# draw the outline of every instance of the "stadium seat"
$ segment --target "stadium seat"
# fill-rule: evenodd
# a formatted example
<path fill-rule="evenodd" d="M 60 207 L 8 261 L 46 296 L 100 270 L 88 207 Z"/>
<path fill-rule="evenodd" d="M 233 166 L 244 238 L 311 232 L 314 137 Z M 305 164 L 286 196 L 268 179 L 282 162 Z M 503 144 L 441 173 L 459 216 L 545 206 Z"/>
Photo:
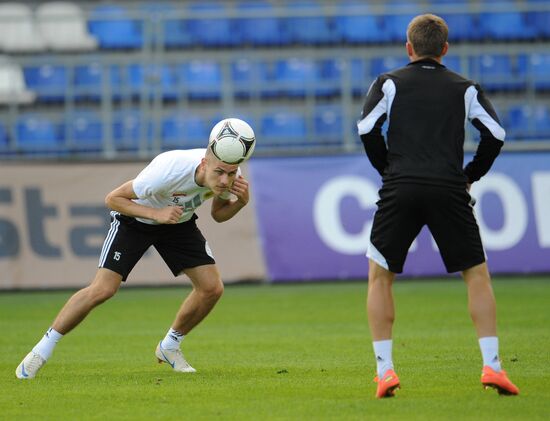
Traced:
<path fill-rule="evenodd" d="M 0 49 L 6 52 L 14 53 L 21 52 L 27 53 L 43 51 L 45 46 L 41 36 L 35 23 L 32 11 L 28 5 L 20 2 L 7 2 L 5 3 L 0 3 L 0 24 L 2 31 L 0 38 Z"/>
<path fill-rule="evenodd" d="M 318 78 L 318 70 L 315 61 L 305 58 L 291 58 L 284 60 L 278 60 L 276 63 L 276 86 L 280 94 L 291 97 L 303 97 L 313 92 L 316 87 L 316 82 Z"/>
<path fill-rule="evenodd" d="M 0 56 L 0 104 L 29 104 L 35 100 L 36 94 L 28 89 L 26 85 L 23 72 L 20 66 L 8 58 L 9 57 Z"/>
<path fill-rule="evenodd" d="M 305 142 L 306 133 L 307 133 L 305 117 L 301 113 L 281 109 L 268 112 L 262 117 L 261 126 L 259 131 L 264 142 L 259 142 L 257 146 L 282 145 L 290 146 L 295 145 Z"/>
<path fill-rule="evenodd" d="M 481 13 L 479 21 L 481 30 L 482 37 L 486 39 L 510 41 L 511 40 L 527 40 L 534 39 L 536 35 L 536 30 L 532 25 L 528 25 L 527 19 L 527 15 L 521 12 L 517 9 L 516 2 L 508 0 L 504 1 L 500 0 L 498 5 L 504 7 L 506 11 L 494 11 Z M 490 7 L 490 1 L 484 0 L 485 5 Z"/>
<path fill-rule="evenodd" d="M 28 87 L 36 92 L 38 100 L 46 102 L 64 102 L 68 84 L 67 69 L 65 66 L 57 65 L 45 64 L 39 66 L 25 67 L 24 70 L 25 79 Z"/>
<path fill-rule="evenodd" d="M 144 95 L 149 98 L 154 98 L 155 95 L 160 94 L 163 99 L 169 100 L 173 100 L 177 98 L 177 85 L 173 68 L 168 65 L 146 64 L 147 65 L 133 64 L 128 67 L 128 85 L 132 96 L 138 97 Z"/>
<path fill-rule="evenodd" d="M 272 91 L 268 88 L 271 86 L 270 80 L 271 78 L 268 66 L 265 62 L 252 60 L 245 58 L 239 58 L 239 59 L 231 63 L 231 69 L 232 85 L 235 95 L 240 98 L 248 98 L 252 96 L 261 96 L 259 95 L 269 96 Z"/>
<path fill-rule="evenodd" d="M 61 152 L 63 145 L 63 138 L 58 126 L 53 121 L 42 115 L 31 113 L 26 114 L 21 114 L 18 118 L 16 124 L 16 132 L 17 140 L 16 145 L 18 150 L 31 153 L 50 152 Z"/>
<path fill-rule="evenodd" d="M 369 13 L 369 7 L 366 2 L 358 0 L 345 0 L 340 4 L 339 9 L 344 13 L 335 17 L 335 29 L 337 33 L 341 35 L 341 38 L 344 42 L 352 44 L 363 43 L 380 43 L 390 41 L 387 33 L 383 31 L 380 17 Z"/>
<path fill-rule="evenodd" d="M 59 1 L 41 4 L 36 8 L 36 14 L 38 27 L 47 47 L 54 50 L 61 51 L 87 51 L 96 49 L 98 45 L 98 41 L 87 32 L 87 24 L 83 12 L 77 4 L 72 2 Z"/>
<path fill-rule="evenodd" d="M 527 24 L 534 28 L 536 37 L 539 39 L 550 39 L 550 10 L 544 7 L 548 5 L 548 0 L 527 0 L 527 4 L 535 8 L 542 8 L 539 10 L 531 11 L 527 13 Z"/>
<path fill-rule="evenodd" d="M 343 129 L 343 122 L 342 107 L 339 105 L 317 105 L 314 110 L 314 139 L 315 143 L 337 143 L 341 142 L 344 136 Z"/>
<path fill-rule="evenodd" d="M 132 109 L 122 110 L 113 113 L 113 137 L 116 149 L 120 151 L 137 151 L 142 144 L 147 144 L 151 137 L 151 125 L 144 120 L 140 111 Z"/>
<path fill-rule="evenodd" d="M 370 70 L 372 79 L 376 78 L 378 75 L 392 71 L 404 66 L 406 66 L 409 62 L 409 58 L 402 56 L 386 56 L 388 57 L 373 58 L 371 61 L 371 66 Z"/>
<path fill-rule="evenodd" d="M 370 63 L 363 59 L 357 59 L 359 58 L 348 61 L 346 65 L 350 66 L 351 80 L 351 84 L 352 94 L 355 96 L 361 96 L 365 95 L 371 83 L 373 82 L 375 77 L 370 70 Z"/>
<path fill-rule="evenodd" d="M 98 101 L 104 96 L 107 98 L 120 99 L 123 84 L 120 67 L 115 65 L 107 66 L 98 61 L 94 61 L 88 64 L 76 66 L 74 76 L 74 88 L 76 99 Z M 103 80 L 106 73 L 107 68 L 110 70 L 108 79 Z"/>
<path fill-rule="evenodd" d="M 130 18 L 127 10 L 120 5 L 108 4 L 97 6 L 93 9 L 88 23 L 89 27 L 90 33 L 96 37 L 99 42 L 100 47 L 104 49 L 135 49 L 143 47 L 143 22 Z"/>
<path fill-rule="evenodd" d="M 526 85 L 527 63 L 527 57 L 523 55 L 512 57 L 508 55 L 488 55 L 476 56 L 470 58 L 470 75 L 474 80 L 478 81 L 485 90 L 490 91 L 509 91 L 525 89 Z"/>
<path fill-rule="evenodd" d="M 546 91 L 550 90 L 550 53 L 545 54 L 534 54 L 530 55 L 529 60 L 529 75 L 528 75 L 530 83 L 534 84 L 535 90 Z"/>
<path fill-rule="evenodd" d="M 406 42 L 406 30 L 411 20 L 416 16 L 422 13 L 422 10 L 418 4 L 408 0 L 389 0 L 383 3 L 391 13 L 382 15 L 381 27 L 385 37 L 391 42 Z"/>
<path fill-rule="evenodd" d="M 192 17 L 188 21 L 188 27 L 194 43 L 200 46 L 212 47 L 233 46 L 238 45 L 240 41 L 238 34 L 235 30 L 235 22 L 231 19 L 226 17 L 229 13 L 226 2 L 211 1 L 207 2 L 195 1 L 188 5 L 187 10 Z"/>
<path fill-rule="evenodd" d="M 309 45 L 330 44 L 337 43 L 340 39 L 340 34 L 336 32 L 336 28 L 334 23 L 331 19 L 319 12 L 323 8 L 322 4 L 315 0 L 298 0 L 285 3 L 286 12 L 291 16 L 285 19 L 285 27 L 289 33 L 291 43 Z"/>
<path fill-rule="evenodd" d="M 98 152 L 102 150 L 103 146 L 103 124 L 99 114 L 93 111 L 76 111 L 66 116 L 65 120 L 66 134 L 70 148 L 75 151 L 82 152 Z"/>
<path fill-rule="evenodd" d="M 178 65 L 176 68 L 179 80 L 180 91 L 186 94 L 189 99 L 200 100 L 218 100 L 221 96 L 222 80 L 221 67 L 218 62 L 210 60 L 194 60 Z"/>
<path fill-rule="evenodd" d="M 9 139 L 8 134 L 4 125 L 0 123 L 0 151 L 4 151 L 8 149 L 9 145 Z"/>
<path fill-rule="evenodd" d="M 446 66 L 448 69 L 453 71 L 454 72 L 464 75 L 466 74 L 466 69 L 463 70 L 462 65 L 461 56 L 445 55 L 442 60 L 442 64 Z"/>
<path fill-rule="evenodd" d="M 206 121 L 202 116 L 193 114 L 187 111 L 178 113 L 165 117 L 162 121 L 162 146 L 163 150 L 175 149 L 198 148 L 206 147 L 210 130 L 210 128 Z"/>
<path fill-rule="evenodd" d="M 316 62 L 317 70 L 317 76 L 315 92 L 315 96 L 334 96 L 339 94 L 341 90 L 342 80 L 342 71 L 344 67 L 344 62 L 339 59 L 329 59 Z"/>
<path fill-rule="evenodd" d="M 187 21 L 183 18 L 185 9 L 177 3 L 153 2 L 147 2 L 139 5 L 139 10 L 150 18 L 153 24 L 151 42 L 157 45 L 162 45 L 167 48 L 183 48 L 193 46 L 192 38 L 188 28 Z"/>
<path fill-rule="evenodd" d="M 282 27 L 282 23 L 276 15 L 274 6 L 270 2 L 263 0 L 243 1 L 237 3 L 236 8 L 238 17 L 248 14 L 254 15 L 250 17 L 244 17 L 236 19 L 235 24 L 235 28 L 238 34 L 241 44 L 260 45 L 280 45 L 287 44 L 289 40 L 288 32 Z"/>

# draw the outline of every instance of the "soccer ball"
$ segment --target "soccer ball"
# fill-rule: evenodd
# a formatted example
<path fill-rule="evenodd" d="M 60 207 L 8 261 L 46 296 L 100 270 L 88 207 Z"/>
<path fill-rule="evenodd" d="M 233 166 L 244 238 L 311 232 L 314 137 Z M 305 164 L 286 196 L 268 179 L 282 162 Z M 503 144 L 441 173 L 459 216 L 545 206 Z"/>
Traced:
<path fill-rule="evenodd" d="M 230 164 L 238 164 L 250 158 L 255 148 L 255 135 L 253 129 L 245 121 L 235 118 L 227 118 L 217 123 L 212 130 L 209 137 L 209 145 L 216 158 L 225 163 Z"/>

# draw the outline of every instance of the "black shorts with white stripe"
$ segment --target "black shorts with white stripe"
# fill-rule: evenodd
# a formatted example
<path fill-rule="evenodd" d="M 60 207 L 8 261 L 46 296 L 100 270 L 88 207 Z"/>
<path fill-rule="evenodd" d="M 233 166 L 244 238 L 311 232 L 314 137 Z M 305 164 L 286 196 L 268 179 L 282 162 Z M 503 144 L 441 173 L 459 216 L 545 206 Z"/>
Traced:
<path fill-rule="evenodd" d="M 216 264 L 211 251 L 205 239 L 196 224 L 196 214 L 188 221 L 177 224 L 156 225 L 146 224 L 138 221 L 134 218 L 122 215 L 112 210 L 110 228 L 104 243 L 99 261 L 99 267 L 109 269 L 121 275 L 124 282 L 131 271 L 149 247 L 154 246 L 174 275 L 178 275 L 185 269 L 208 264 Z"/>

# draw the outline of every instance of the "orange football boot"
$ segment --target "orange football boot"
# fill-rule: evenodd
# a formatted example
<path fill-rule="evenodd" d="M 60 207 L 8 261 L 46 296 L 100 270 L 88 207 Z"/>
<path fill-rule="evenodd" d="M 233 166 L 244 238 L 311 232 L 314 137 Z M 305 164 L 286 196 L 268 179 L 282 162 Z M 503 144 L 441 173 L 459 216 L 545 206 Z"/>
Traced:
<path fill-rule="evenodd" d="M 519 395 L 519 388 L 512 383 L 508 378 L 506 373 L 503 369 L 499 372 L 494 371 L 490 366 L 484 366 L 482 372 L 481 378 L 481 382 L 485 388 L 491 387 L 497 390 L 500 395 Z"/>
<path fill-rule="evenodd" d="M 388 369 L 380 380 L 378 376 L 374 377 L 374 382 L 378 384 L 376 393 L 376 397 L 379 398 L 394 397 L 396 389 L 400 388 L 400 382 L 398 377 L 393 369 Z"/>

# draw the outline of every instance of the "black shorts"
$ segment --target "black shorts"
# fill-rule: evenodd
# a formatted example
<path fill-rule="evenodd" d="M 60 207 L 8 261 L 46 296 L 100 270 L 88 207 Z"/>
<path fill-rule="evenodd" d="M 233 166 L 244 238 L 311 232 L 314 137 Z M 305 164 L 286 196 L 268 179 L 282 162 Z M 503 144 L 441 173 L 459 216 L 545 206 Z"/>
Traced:
<path fill-rule="evenodd" d="M 380 199 L 377 203 L 378 209 L 375 213 L 367 256 L 394 273 L 401 273 L 410 246 L 424 225 L 427 225 L 438 246 L 446 268 L 449 273 L 464 270 L 485 262 L 485 255 L 473 209 L 470 203 L 471 197 L 465 189 L 416 184 L 397 184 L 389 187 L 384 185 L 379 192 Z"/>
<path fill-rule="evenodd" d="M 178 224 L 152 225 L 139 222 L 135 218 L 122 215 L 112 210 L 110 228 L 104 243 L 99 262 L 99 267 L 109 269 L 121 275 L 124 282 L 133 268 L 150 246 L 154 246 L 174 275 L 179 275 L 183 269 L 209 264 L 214 264 L 215 260 L 205 239 L 196 224 L 196 214 L 188 221 Z"/>

